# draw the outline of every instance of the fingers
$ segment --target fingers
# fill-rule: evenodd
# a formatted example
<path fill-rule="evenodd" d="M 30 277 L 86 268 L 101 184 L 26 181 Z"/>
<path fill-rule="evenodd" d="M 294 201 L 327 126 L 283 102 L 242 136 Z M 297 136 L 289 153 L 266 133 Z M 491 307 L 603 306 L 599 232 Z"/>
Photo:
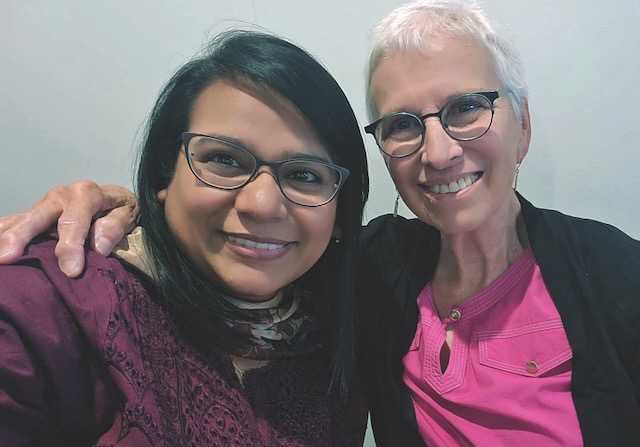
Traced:
<path fill-rule="evenodd" d="M 58 204 L 45 198 L 40 200 L 38 203 L 28 210 L 20 213 L 0 218 L 0 263 L 4 264 L 12 262 L 22 255 L 25 247 L 35 236 L 47 230 L 51 225 L 55 223 L 61 213 Z"/>
<path fill-rule="evenodd" d="M 21 213 L 0 218 L 0 264 L 6 264 L 14 261 L 23 253 L 23 249 L 26 244 L 22 243 L 20 236 L 14 232 L 8 230 L 14 225 L 17 220 L 21 219 Z"/>
<path fill-rule="evenodd" d="M 125 188 L 113 185 L 106 185 L 102 188 L 93 181 L 81 180 L 68 185 L 53 188 L 37 203 L 27 211 L 10 216 L 0 218 L 0 263 L 8 263 L 17 259 L 23 252 L 27 244 L 36 236 L 57 222 L 59 239 L 55 251 L 61 270 L 70 277 L 78 276 L 84 267 L 85 257 L 84 246 L 93 218 L 96 214 L 107 212 L 98 221 L 98 225 L 92 233 L 93 238 L 89 243 L 104 254 L 108 254 L 126 231 L 131 231 L 137 218 L 137 200 L 134 194 Z"/>
<path fill-rule="evenodd" d="M 123 187 L 115 185 L 107 185 L 99 186 L 93 182 L 77 182 L 69 186 L 75 188 L 74 197 L 83 196 L 85 203 L 78 199 L 77 206 L 69 206 L 61 216 L 58 224 L 59 240 L 56 250 L 61 270 L 70 277 L 74 277 L 80 274 L 84 266 L 84 245 L 88 235 L 90 246 L 107 257 L 126 232 L 130 231 L 134 228 L 138 215 L 138 204 L 137 197 L 130 191 Z M 97 218 L 91 227 L 92 218 L 100 212 L 102 217 Z"/>
<path fill-rule="evenodd" d="M 89 235 L 89 245 L 105 256 L 110 253 L 126 232 L 132 229 L 137 219 L 137 198 L 133 193 L 125 188 L 115 185 L 108 185 L 100 186 L 91 181 L 79 181 L 67 186 L 64 190 L 59 193 L 59 200 L 64 203 L 63 212 L 58 221 L 59 240 L 55 251 L 61 269 L 67 276 L 72 277 L 78 276 L 83 271 L 85 258 L 84 246 Z M 90 230 L 95 215 L 102 215 L 95 222 L 94 228 Z"/>
<path fill-rule="evenodd" d="M 48 192 L 42 202 L 53 202 L 59 211 L 59 216 L 57 220 L 57 227 L 59 240 L 56 246 L 55 251 L 60 268 L 68 277 L 77 277 L 84 269 L 85 255 L 84 246 L 94 215 L 103 209 L 104 198 L 100 187 L 94 182 L 87 180 L 81 180 L 66 186 L 56 187 Z"/>
<path fill-rule="evenodd" d="M 92 248 L 105 256 L 109 255 L 113 250 L 116 244 L 123 238 L 125 234 L 130 232 L 135 228 L 138 212 L 138 204 L 133 195 L 135 202 L 131 203 L 128 202 L 107 212 L 101 217 L 95 220 L 89 235 L 89 240 Z"/>

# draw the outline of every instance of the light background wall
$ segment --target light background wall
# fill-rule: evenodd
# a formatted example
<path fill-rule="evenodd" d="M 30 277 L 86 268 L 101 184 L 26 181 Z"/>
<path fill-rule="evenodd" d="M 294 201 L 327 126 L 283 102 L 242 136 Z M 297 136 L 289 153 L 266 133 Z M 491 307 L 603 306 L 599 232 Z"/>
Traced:
<path fill-rule="evenodd" d="M 367 123 L 364 110 L 363 76 L 370 29 L 402 0 L 325 0 L 321 1 L 281 0 L 141 0 L 137 1 L 111 0 L 4 0 L 0 22 L 0 214 L 16 213 L 40 198 L 48 187 L 88 177 L 99 182 L 130 185 L 135 149 L 141 126 L 159 90 L 174 70 L 191 56 L 215 33 L 235 25 L 255 24 L 294 40 L 320 58 L 343 86 L 362 125 Z M 498 21 L 519 47 L 527 68 L 533 128 L 531 149 L 520 173 L 519 190 L 536 204 L 611 223 L 640 239 L 639 169 L 640 155 L 640 2 L 636 0 L 538 0 L 534 1 L 486 0 L 480 4 Z M 392 209 L 395 193 L 373 141 L 366 135 L 371 169 L 372 189 L 366 220 Z"/>
<path fill-rule="evenodd" d="M 193 55 L 212 34 L 238 24 L 255 24 L 291 38 L 320 58 L 344 88 L 363 126 L 367 122 L 364 110 L 363 74 L 370 28 L 402 0 L 328 0 L 311 2 L 296 0 L 141 0 L 137 1 L 27 0 L 4 0 L 0 23 L 0 214 L 16 213 L 36 200 L 51 186 L 87 177 L 100 182 L 130 185 L 136 141 L 144 119 L 158 91 L 176 67 Z M 536 204 L 612 223 L 635 237 L 640 238 L 639 169 L 640 155 L 640 3 L 636 0 L 538 0 L 534 2 L 486 0 L 480 4 L 498 21 L 519 47 L 527 68 L 533 124 L 532 148 L 520 172 L 519 190 Z M 366 220 L 393 208 L 394 190 L 373 141 L 366 135 L 371 168 L 372 188 Z"/>

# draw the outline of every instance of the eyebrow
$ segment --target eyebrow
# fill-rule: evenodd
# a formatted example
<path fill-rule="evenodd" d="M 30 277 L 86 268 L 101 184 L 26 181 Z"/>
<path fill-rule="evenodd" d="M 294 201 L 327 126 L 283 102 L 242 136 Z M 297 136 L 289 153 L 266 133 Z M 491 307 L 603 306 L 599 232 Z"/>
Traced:
<path fill-rule="evenodd" d="M 302 160 L 319 161 L 329 163 L 333 163 L 333 161 L 326 156 L 313 154 L 291 150 L 285 150 L 279 155 L 283 155 L 277 161 L 294 160 Z M 262 159 L 263 158 L 256 155 L 256 151 L 253 145 L 248 144 L 244 141 L 230 136 L 211 133 L 203 134 L 204 135 L 219 139 L 237 146 L 251 153 L 254 157 Z"/>
<path fill-rule="evenodd" d="M 445 97 L 444 98 L 442 104 L 438 108 L 438 110 L 442 108 L 446 103 L 455 98 L 461 96 L 469 94 L 482 93 L 480 92 L 494 91 L 492 90 L 488 90 L 484 87 L 479 88 L 459 90 L 456 90 Z M 397 108 L 384 114 L 380 114 L 379 119 L 396 113 L 410 113 L 418 116 L 423 113 L 421 110 L 419 111 L 412 108 Z"/>
<path fill-rule="evenodd" d="M 445 103 L 449 101 L 454 98 L 461 96 L 486 92 L 488 92 L 495 91 L 491 89 L 486 87 L 479 87 L 481 88 L 470 89 L 466 89 L 462 91 L 457 91 L 451 94 L 445 99 Z M 500 88 L 496 89 L 494 90 L 500 90 L 498 89 Z"/>

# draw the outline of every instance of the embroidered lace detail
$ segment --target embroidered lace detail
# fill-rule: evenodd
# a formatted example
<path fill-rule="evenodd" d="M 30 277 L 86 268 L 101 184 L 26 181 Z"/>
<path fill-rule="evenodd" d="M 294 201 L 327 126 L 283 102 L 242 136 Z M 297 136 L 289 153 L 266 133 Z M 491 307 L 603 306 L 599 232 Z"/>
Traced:
<path fill-rule="evenodd" d="M 272 360 L 267 366 L 245 372 L 244 387 L 235 374 L 231 360 L 226 354 L 218 352 L 203 353 L 188 344 L 160 307 L 153 302 L 136 277 L 119 282 L 112 271 L 103 270 L 103 274 L 114 284 L 118 295 L 104 339 L 104 358 L 116 372 L 111 374 L 118 386 L 130 388 L 129 400 L 121 403 L 120 414 L 121 425 L 118 440 L 114 445 L 127 444 L 126 440 L 134 430 L 148 439 L 150 445 L 182 446 L 354 446 L 362 444 L 366 412 L 364 406 L 347 407 L 337 399 L 328 397 L 326 393 L 328 362 L 321 351 L 302 356 Z"/>

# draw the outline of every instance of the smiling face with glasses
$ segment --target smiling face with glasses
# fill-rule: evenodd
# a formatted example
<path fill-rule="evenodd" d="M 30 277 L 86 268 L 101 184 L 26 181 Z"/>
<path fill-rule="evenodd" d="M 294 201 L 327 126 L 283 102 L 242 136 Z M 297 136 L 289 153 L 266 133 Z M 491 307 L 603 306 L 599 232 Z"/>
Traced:
<path fill-rule="evenodd" d="M 439 36 L 437 44 L 428 51 L 393 52 L 382 59 L 375 68 L 371 78 L 371 95 L 382 117 L 365 128 L 366 132 L 374 136 L 396 187 L 407 207 L 422 221 L 436 227 L 445 235 L 457 235 L 487 228 L 499 227 L 508 214 L 517 208 L 517 200 L 512 188 L 517 163 L 521 162 L 528 150 L 530 131 L 529 115 L 525 103 L 523 116 L 516 116 L 511 104 L 512 96 L 498 75 L 489 52 L 476 41 L 462 37 Z"/>
<path fill-rule="evenodd" d="M 224 81 L 216 81 L 204 90 L 195 101 L 187 133 L 182 134 L 183 147 L 177 159 L 174 175 L 167 189 L 159 192 L 159 199 L 163 201 L 167 222 L 180 247 L 197 269 L 225 291 L 251 301 L 264 301 L 308 271 L 323 254 L 333 236 L 339 236 L 336 220 L 338 193 L 350 171 L 333 163 L 328 152 L 309 125 L 292 105 L 274 93 L 241 88 Z"/>

